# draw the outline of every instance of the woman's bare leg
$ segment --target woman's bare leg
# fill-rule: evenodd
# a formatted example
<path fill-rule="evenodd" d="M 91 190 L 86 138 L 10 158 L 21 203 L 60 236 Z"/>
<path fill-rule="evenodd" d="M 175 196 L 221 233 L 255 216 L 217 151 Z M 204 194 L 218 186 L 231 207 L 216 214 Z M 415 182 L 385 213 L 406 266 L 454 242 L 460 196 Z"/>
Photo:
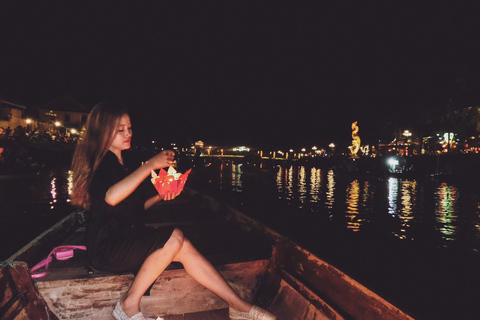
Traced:
<path fill-rule="evenodd" d="M 166 243 L 164 247 L 155 251 L 150 255 L 147 258 L 142 265 L 126 295 L 121 300 L 121 306 L 125 313 L 130 317 L 140 312 L 140 301 L 146 291 L 157 278 L 173 260 L 183 245 L 183 234 L 179 229 L 175 229 L 168 241 Z"/>
<path fill-rule="evenodd" d="M 140 301 L 143 295 L 150 286 L 172 261 L 176 261 L 182 263 L 185 269 L 195 280 L 227 302 L 229 306 L 239 311 L 245 312 L 249 311 L 252 306 L 238 296 L 218 272 L 196 249 L 189 240 L 183 237 L 183 233 L 176 228 L 163 248 L 155 251 L 145 260 L 127 293 L 121 300 L 122 308 L 129 318 L 140 311 Z"/>
<path fill-rule="evenodd" d="M 202 285 L 217 295 L 222 299 L 227 302 L 229 306 L 239 311 L 247 312 L 251 309 L 252 305 L 240 298 L 233 290 L 213 266 L 196 249 L 187 238 L 184 238 L 182 247 L 178 253 L 174 258 L 174 261 L 181 262 L 189 275 Z"/>

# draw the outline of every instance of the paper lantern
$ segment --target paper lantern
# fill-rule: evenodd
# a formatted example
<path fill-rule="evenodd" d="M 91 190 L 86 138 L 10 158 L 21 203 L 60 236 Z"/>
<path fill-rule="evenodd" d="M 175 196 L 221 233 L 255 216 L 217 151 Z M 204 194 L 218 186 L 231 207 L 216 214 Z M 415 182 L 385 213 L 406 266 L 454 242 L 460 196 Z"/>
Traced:
<path fill-rule="evenodd" d="M 155 171 L 151 170 L 151 180 L 157 191 L 162 196 L 168 193 L 173 193 L 182 191 L 191 169 L 186 172 L 182 174 L 177 172 L 173 167 L 169 167 L 168 171 L 163 170 L 165 169 L 160 169 L 158 176 Z"/>

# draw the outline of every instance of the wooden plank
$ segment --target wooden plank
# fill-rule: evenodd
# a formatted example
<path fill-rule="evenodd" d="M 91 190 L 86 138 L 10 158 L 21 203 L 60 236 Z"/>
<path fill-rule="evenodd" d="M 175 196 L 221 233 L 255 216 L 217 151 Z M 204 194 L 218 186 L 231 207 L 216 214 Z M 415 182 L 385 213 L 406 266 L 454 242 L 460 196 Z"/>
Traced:
<path fill-rule="evenodd" d="M 228 311 L 228 309 L 223 309 L 219 310 L 215 310 L 202 312 L 187 314 L 184 315 L 184 319 L 187 320 L 229 320 Z M 166 319 L 164 320 L 168 320 L 170 319 Z"/>
<path fill-rule="evenodd" d="M 162 318 L 165 320 L 184 320 L 185 318 L 186 317 L 182 314 L 183 315 L 173 315 L 163 316 Z"/>
<path fill-rule="evenodd" d="M 384 320 L 413 319 L 409 316 L 376 294 L 334 267 L 320 259 L 311 253 L 292 243 L 283 246 L 283 250 L 287 251 L 281 255 L 285 258 L 284 268 L 298 279 L 325 301 L 333 308 L 353 319 L 380 319 Z"/>
<path fill-rule="evenodd" d="M 3 292 L 0 310 L 0 316 L 2 320 L 17 319 L 28 319 L 34 320 L 38 319 L 53 320 L 59 320 L 56 316 L 49 311 L 45 302 L 36 289 L 32 280 L 30 274 L 27 264 L 22 262 L 13 262 L 1 264 L 1 273 L 0 271 L 1 283 L 6 287 L 2 287 Z"/>
<path fill-rule="evenodd" d="M 95 278 L 71 279 L 52 281 L 37 281 L 38 288 L 51 310 L 61 319 L 111 319 L 111 313 L 116 302 L 128 289 L 133 279 L 133 275 L 121 275 L 117 276 L 107 276 Z M 156 281 L 150 292 L 150 296 L 142 297 L 141 309 L 147 317 L 154 317 L 166 315 L 182 314 L 226 308 L 226 303 L 194 280 L 183 269 L 165 270 Z M 240 296 L 247 300 L 251 300 L 269 261 L 262 260 L 226 265 L 217 267 L 220 273 Z"/>
<path fill-rule="evenodd" d="M 12 278 L 11 278 L 9 270 L 7 266 L 5 266 L 1 268 L 0 273 L 0 288 L 2 288 L 2 301 L 0 301 L 0 310 L 13 299 L 15 294 L 14 289 L 13 287 L 12 289 Z"/>
<path fill-rule="evenodd" d="M 219 310 L 205 311 L 193 313 L 184 314 L 180 315 L 173 315 L 163 316 L 164 320 L 229 320 L 228 311 L 228 309 L 221 309 Z"/>
<path fill-rule="evenodd" d="M 319 315 L 323 315 L 328 319 L 344 319 L 344 317 L 338 312 L 329 305 L 322 299 L 300 281 L 290 274 L 284 270 L 282 270 L 282 277 L 284 284 L 280 284 L 282 288 L 287 284 L 295 291 L 302 295 L 304 301 L 308 302 L 308 305 L 304 308 L 312 309 L 307 313 L 311 314 L 316 312 L 311 308 L 314 307 L 319 311 Z M 295 305 L 300 306 L 301 300 L 300 303 L 296 303 Z M 305 317 L 305 319 L 314 319 L 309 317 Z M 323 320 L 323 317 L 319 318 Z"/>
<path fill-rule="evenodd" d="M 318 309 L 297 291 L 284 281 L 282 280 L 280 284 L 280 288 L 278 294 L 269 309 L 277 318 L 279 320 L 303 319 L 314 320 L 340 320 L 345 319 L 336 313 L 329 313 L 328 315 Z"/>
<path fill-rule="evenodd" d="M 125 294 L 134 278 L 133 275 L 122 275 L 118 276 L 108 276 L 89 279 L 80 279 L 36 282 L 38 289 L 46 301 L 49 308 L 61 319 L 111 319 L 111 314 L 115 305 L 119 298 Z"/>

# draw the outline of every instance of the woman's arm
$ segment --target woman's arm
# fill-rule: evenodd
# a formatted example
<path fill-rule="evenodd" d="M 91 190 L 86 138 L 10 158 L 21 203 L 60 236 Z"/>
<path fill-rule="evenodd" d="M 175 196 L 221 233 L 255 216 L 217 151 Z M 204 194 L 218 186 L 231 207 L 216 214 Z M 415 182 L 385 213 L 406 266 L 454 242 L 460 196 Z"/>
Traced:
<path fill-rule="evenodd" d="M 111 206 L 115 206 L 129 196 L 144 180 L 150 174 L 152 170 L 164 168 L 173 164 L 174 155 L 173 151 L 163 151 L 152 158 L 137 169 L 125 178 L 110 187 L 105 196 L 105 202 Z"/>
<path fill-rule="evenodd" d="M 162 200 L 162 197 L 158 194 L 146 200 L 144 204 L 144 209 L 146 210 L 153 206 L 156 203 Z"/>

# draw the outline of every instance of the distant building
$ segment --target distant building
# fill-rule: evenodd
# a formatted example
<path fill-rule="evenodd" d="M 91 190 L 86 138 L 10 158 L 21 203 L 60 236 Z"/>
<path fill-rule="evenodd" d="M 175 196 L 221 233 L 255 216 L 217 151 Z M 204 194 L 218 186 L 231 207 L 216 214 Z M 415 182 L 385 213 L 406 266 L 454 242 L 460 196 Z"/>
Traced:
<path fill-rule="evenodd" d="M 88 117 L 89 110 L 80 103 L 69 96 L 63 96 L 51 102 L 35 107 L 35 120 L 38 121 L 38 126 L 44 130 L 47 129 L 50 131 L 56 128 L 74 129 L 78 131 L 81 131 Z"/>
<path fill-rule="evenodd" d="M 7 98 L 0 96 L 0 129 L 3 128 L 5 129 L 9 127 L 13 129 L 19 126 L 26 127 L 26 119 L 24 118 L 24 114 L 27 107 L 26 106 Z"/>
<path fill-rule="evenodd" d="M 13 130 L 19 126 L 28 130 L 36 130 L 45 132 L 70 136 L 71 133 L 80 133 L 86 122 L 88 116 L 89 110 L 80 103 L 69 96 L 64 96 L 45 104 L 39 106 L 29 107 L 7 98 L 0 95 L 0 131 L 9 127 Z"/>

